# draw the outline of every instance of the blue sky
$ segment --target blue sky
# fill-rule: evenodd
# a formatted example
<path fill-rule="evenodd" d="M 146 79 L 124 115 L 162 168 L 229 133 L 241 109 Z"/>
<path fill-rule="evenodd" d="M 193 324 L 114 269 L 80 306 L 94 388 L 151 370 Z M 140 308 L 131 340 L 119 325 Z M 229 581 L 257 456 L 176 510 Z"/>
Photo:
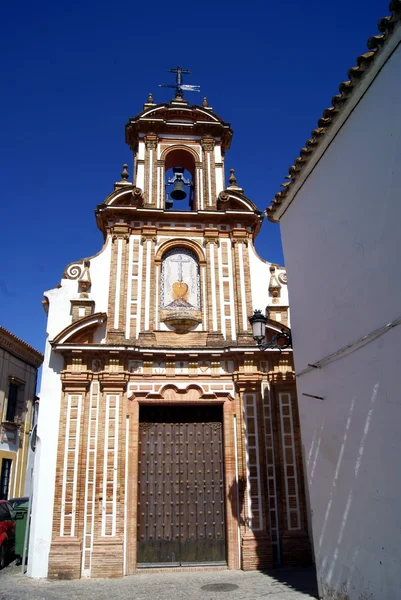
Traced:
<path fill-rule="evenodd" d="M 124 163 L 133 164 L 130 152 L 124 141 L 124 126 L 128 118 L 140 112 L 149 92 L 153 92 L 155 102 L 165 102 L 171 99 L 171 91 L 157 86 L 173 77 L 165 72 L 178 64 L 194 72 L 185 82 L 201 85 L 201 94 L 186 95 L 195 104 L 205 95 L 217 113 L 232 124 L 235 136 L 226 159 L 226 177 L 233 166 L 239 184 L 260 209 L 264 209 L 278 190 L 292 162 L 335 93 L 358 55 L 366 51 L 366 38 L 377 33 L 377 20 L 388 13 L 387 3 L 377 0 L 338 0 L 335 4 L 316 0 L 276 2 L 261 1 L 200 3 L 155 2 L 58 2 L 21 0 L 18 4 L 9 2 L 0 10 L 0 48 L 2 81 L 0 125 L 0 167 L 2 223 L 0 241 L 0 324 L 40 350 L 44 350 L 46 318 L 41 305 L 44 291 L 57 286 L 67 263 L 98 252 L 103 240 L 95 225 L 93 210 L 111 191 Z M 255 246 L 262 257 L 283 264 L 279 226 L 265 223 Z"/>

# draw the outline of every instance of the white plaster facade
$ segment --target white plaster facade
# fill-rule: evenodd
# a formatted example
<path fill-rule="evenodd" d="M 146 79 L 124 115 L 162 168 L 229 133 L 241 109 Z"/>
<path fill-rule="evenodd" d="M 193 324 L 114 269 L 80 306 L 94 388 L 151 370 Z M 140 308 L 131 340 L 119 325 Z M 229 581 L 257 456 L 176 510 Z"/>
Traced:
<path fill-rule="evenodd" d="M 253 244 L 251 244 L 248 249 L 249 253 L 249 261 L 252 281 L 259 282 L 259 285 L 252 285 L 252 301 L 254 309 L 260 309 L 264 310 L 266 307 L 266 298 L 269 298 L 269 306 L 271 303 L 272 299 L 268 289 L 269 285 L 271 263 L 267 262 L 258 255 Z M 280 296 L 278 304 L 280 307 L 284 307 L 288 306 L 288 289 L 287 284 L 281 284 L 280 291 Z M 282 267 L 277 266 L 276 271 L 277 277 L 284 276 L 286 273 L 286 269 Z M 288 313 L 288 324 L 290 327 L 290 310 Z"/>
<path fill-rule="evenodd" d="M 401 28 L 397 26 L 313 155 L 292 185 L 292 189 L 273 215 L 280 220 L 292 311 L 292 325 L 302 437 L 309 489 L 314 548 L 320 592 L 324 599 L 392 599 L 401 597 L 400 525 L 401 475 L 400 465 L 401 443 L 401 280 L 400 275 L 401 169 Z M 350 345 L 349 349 L 327 358 Z"/>

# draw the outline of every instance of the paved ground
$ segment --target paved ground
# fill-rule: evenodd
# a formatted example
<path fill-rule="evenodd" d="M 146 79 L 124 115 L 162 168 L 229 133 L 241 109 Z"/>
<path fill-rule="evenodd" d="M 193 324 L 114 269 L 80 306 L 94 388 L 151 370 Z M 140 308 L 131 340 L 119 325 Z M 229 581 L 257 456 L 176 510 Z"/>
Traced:
<path fill-rule="evenodd" d="M 33 580 L 21 574 L 20 568 L 13 563 L 0 572 L 0 600 L 140 600 L 255 600 L 261 598 L 268 600 L 305 600 L 317 598 L 314 572 L 308 569 L 296 570 L 277 570 L 268 573 L 232 571 L 213 571 L 162 573 L 154 574 L 144 573 L 115 580 L 89 579 L 74 581 L 63 581 Z"/>

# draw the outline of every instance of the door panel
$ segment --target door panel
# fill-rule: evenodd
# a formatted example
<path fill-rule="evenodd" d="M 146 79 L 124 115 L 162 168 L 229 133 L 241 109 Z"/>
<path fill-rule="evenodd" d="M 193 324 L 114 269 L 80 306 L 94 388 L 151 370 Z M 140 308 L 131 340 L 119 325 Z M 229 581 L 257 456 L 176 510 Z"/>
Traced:
<path fill-rule="evenodd" d="M 179 438 L 179 423 L 140 422 L 139 451 L 139 485 L 138 508 L 138 563 L 157 563 L 174 565 L 179 565 L 180 547 L 180 537 L 179 516 L 175 500 L 179 492 L 179 454 L 177 442 Z"/>
<path fill-rule="evenodd" d="M 224 495 L 223 490 L 222 447 L 222 423 L 217 421 L 206 423 L 189 423 L 181 425 L 181 468 L 182 474 L 180 495 L 181 499 L 181 538 L 182 542 L 181 553 L 181 563 L 210 562 L 225 561 Z"/>
<path fill-rule="evenodd" d="M 140 412 L 138 515 L 138 566 L 170 566 L 196 564 L 225 563 L 224 483 L 223 478 L 223 447 L 221 413 L 221 407 L 143 407 Z"/>

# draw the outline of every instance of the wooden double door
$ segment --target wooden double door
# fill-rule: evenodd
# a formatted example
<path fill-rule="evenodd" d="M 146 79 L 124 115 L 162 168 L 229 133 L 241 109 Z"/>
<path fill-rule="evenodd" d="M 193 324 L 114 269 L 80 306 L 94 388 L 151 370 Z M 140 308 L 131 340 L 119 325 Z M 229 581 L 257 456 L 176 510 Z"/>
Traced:
<path fill-rule="evenodd" d="M 226 550 L 222 410 L 221 406 L 141 406 L 140 411 L 139 448 L 137 565 L 139 567 L 209 565 L 226 564 Z"/>

